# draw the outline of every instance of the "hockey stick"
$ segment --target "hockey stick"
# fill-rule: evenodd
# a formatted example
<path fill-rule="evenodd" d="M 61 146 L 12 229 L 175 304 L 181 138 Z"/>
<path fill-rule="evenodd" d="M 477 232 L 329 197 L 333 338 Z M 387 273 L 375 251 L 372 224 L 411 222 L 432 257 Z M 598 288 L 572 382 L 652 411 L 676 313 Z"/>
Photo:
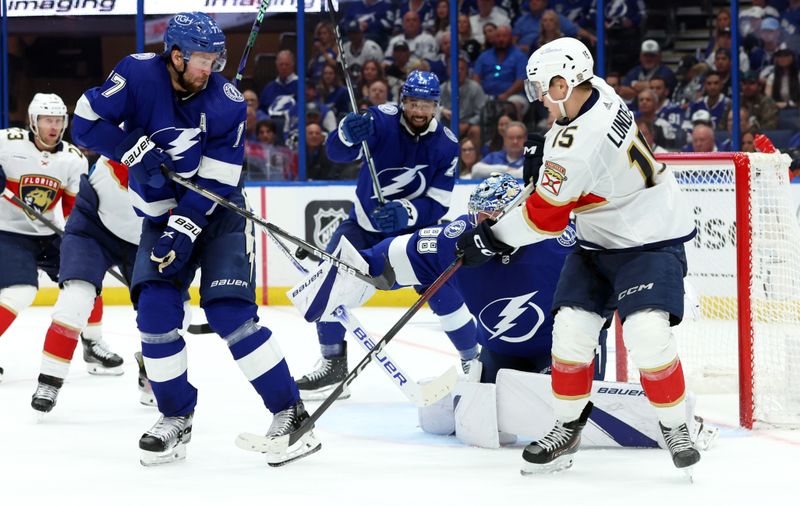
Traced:
<path fill-rule="evenodd" d="M 2 196 L 34 215 L 37 219 L 62 238 L 65 232 L 47 218 L 35 208 L 22 200 L 7 188 L 2 192 Z M 203 325 L 207 326 L 206 323 L 201 325 L 189 325 L 188 332 L 195 334 L 210 333 L 210 327 L 208 327 L 208 333 Z M 124 285 L 129 288 L 128 282 L 123 275 L 111 267 L 107 272 L 113 277 Z"/>
<path fill-rule="evenodd" d="M 434 403 L 451 391 L 457 381 L 458 375 L 456 368 L 452 367 L 440 376 L 425 384 L 421 384 L 411 379 L 386 352 L 377 357 L 379 367 L 401 391 L 409 401 L 419 406 L 427 406 Z M 366 352 L 370 352 L 374 348 L 375 344 L 356 317 L 343 306 L 338 306 L 333 315 L 356 339 Z M 301 274 L 307 275 L 308 271 L 294 256 L 278 237 L 267 231 L 268 235 Z"/>
<path fill-rule="evenodd" d="M 333 13 L 334 11 L 333 5 L 331 0 L 327 0 L 326 5 L 330 18 L 335 39 L 339 53 L 339 60 L 343 70 L 345 82 L 349 97 L 352 110 L 355 114 L 359 114 L 353 86 L 349 72 L 349 68 L 344 53 L 341 34 L 337 23 Z M 380 205 L 386 204 L 379 185 L 377 173 L 369 147 L 366 140 L 361 143 L 373 184 L 373 191 Z"/>
<path fill-rule="evenodd" d="M 250 211 L 242 208 L 228 200 L 170 171 L 162 164 L 162 170 L 167 178 L 182 186 L 196 192 L 212 201 L 261 226 L 272 233 L 285 239 L 306 251 L 330 262 L 343 271 L 368 283 L 380 290 L 388 290 L 394 285 L 395 275 L 388 263 L 384 272 L 379 276 L 372 276 L 357 269 L 301 239 L 290 234 L 279 227 L 267 221 Z"/>
<path fill-rule="evenodd" d="M 417 301 L 408 309 L 388 332 L 331 393 L 325 401 L 302 424 L 297 430 L 289 434 L 273 439 L 261 435 L 249 433 L 242 433 L 237 437 L 236 444 L 241 449 L 263 453 L 284 453 L 306 433 L 312 429 L 315 423 L 342 393 L 345 387 L 349 385 L 363 370 L 370 361 L 377 355 L 422 306 L 462 265 L 462 257 L 458 254 L 455 259 L 421 295 Z M 508 204 L 495 219 L 499 219 L 525 201 L 533 191 L 535 182 L 531 182 L 523 189 L 515 200 Z"/>
<path fill-rule="evenodd" d="M 254 44 L 267 10 L 270 4 L 270 0 L 262 0 L 252 27 L 250 33 L 244 52 L 241 58 L 237 72 L 233 80 L 233 85 L 238 88 L 240 82 L 243 76 L 243 74 L 249 54 Z"/>

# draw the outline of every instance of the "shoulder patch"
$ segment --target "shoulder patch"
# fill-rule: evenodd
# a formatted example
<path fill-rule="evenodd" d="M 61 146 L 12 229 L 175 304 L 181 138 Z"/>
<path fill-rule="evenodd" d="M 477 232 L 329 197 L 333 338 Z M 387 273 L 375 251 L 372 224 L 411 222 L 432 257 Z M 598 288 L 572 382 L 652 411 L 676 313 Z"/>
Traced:
<path fill-rule="evenodd" d="M 560 189 L 564 181 L 567 181 L 566 173 L 566 169 L 562 166 L 554 162 L 547 160 L 544 165 L 544 169 L 540 186 L 545 190 L 554 195 L 559 195 Z"/>
<path fill-rule="evenodd" d="M 131 55 L 134 59 L 141 60 L 148 60 L 153 58 L 157 56 L 156 53 L 148 52 L 150 53 L 141 53 L 131 54 Z"/>
<path fill-rule="evenodd" d="M 398 112 L 398 108 L 397 106 L 393 104 L 386 103 L 378 106 L 378 109 L 382 112 L 389 115 L 396 115 Z"/>
<path fill-rule="evenodd" d="M 459 219 L 450 223 L 444 230 L 444 235 L 448 238 L 452 239 L 459 236 L 464 232 L 466 228 L 466 224 L 463 220 Z"/>
<path fill-rule="evenodd" d="M 452 131 L 446 126 L 443 127 L 445 133 L 447 137 L 455 143 L 458 144 L 458 140 Z"/>
<path fill-rule="evenodd" d="M 231 83 L 228 82 L 223 85 L 223 90 L 226 96 L 230 99 L 235 102 L 243 102 L 244 98 L 237 88 Z"/>
<path fill-rule="evenodd" d="M 576 231 L 572 223 L 567 225 L 567 226 L 560 236 L 556 237 L 559 244 L 565 247 L 570 247 L 576 245 Z"/>

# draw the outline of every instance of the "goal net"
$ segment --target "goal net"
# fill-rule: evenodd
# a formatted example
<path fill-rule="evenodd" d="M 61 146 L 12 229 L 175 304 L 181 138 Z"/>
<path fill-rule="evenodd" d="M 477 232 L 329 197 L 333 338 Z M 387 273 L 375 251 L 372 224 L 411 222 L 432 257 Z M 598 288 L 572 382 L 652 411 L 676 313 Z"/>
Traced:
<path fill-rule="evenodd" d="M 686 280 L 686 298 L 684 321 L 674 329 L 688 388 L 699 393 L 739 392 L 740 424 L 751 428 L 756 421 L 772 425 L 800 426 L 800 226 L 789 188 L 789 157 L 778 153 L 664 154 L 657 158 L 669 165 L 690 202 L 698 235 L 685 245 L 689 270 Z M 638 381 L 638 371 L 628 360 L 618 327 L 617 351 L 617 380 Z"/>

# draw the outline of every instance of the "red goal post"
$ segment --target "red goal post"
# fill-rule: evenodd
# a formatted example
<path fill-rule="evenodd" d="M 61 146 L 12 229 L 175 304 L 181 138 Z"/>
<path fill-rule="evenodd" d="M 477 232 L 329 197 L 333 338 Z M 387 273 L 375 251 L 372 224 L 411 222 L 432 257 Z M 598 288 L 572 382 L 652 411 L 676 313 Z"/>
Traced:
<path fill-rule="evenodd" d="M 656 155 L 657 159 L 669 165 L 692 207 L 698 234 L 686 247 L 689 270 L 686 280 L 686 306 L 684 322 L 673 328 L 689 389 L 699 392 L 738 393 L 740 425 L 749 429 L 756 421 L 772 425 L 800 426 L 800 227 L 789 188 L 789 157 L 781 153 L 675 153 Z M 638 375 L 629 360 L 618 319 L 615 319 L 617 380 L 638 382 Z M 768 152 L 772 145 L 763 137 L 759 148 Z"/>

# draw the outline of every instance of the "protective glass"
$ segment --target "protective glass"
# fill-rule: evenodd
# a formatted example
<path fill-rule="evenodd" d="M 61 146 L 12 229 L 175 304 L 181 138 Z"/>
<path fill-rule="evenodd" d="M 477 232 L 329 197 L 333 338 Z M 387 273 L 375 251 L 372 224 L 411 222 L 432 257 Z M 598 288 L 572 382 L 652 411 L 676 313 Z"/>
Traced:
<path fill-rule="evenodd" d="M 536 81 L 531 81 L 526 79 L 524 82 L 525 91 L 528 98 L 530 102 L 534 102 L 538 100 L 542 100 L 546 92 L 543 89 L 540 82 Z"/>
<path fill-rule="evenodd" d="M 199 70 L 209 70 L 213 72 L 220 72 L 224 69 L 227 59 L 226 49 L 219 53 L 200 53 L 196 52 L 191 54 L 187 60 L 187 64 Z"/>
<path fill-rule="evenodd" d="M 409 98 L 407 97 L 403 99 L 403 105 L 406 110 L 416 110 L 424 114 L 431 114 L 435 112 L 437 106 L 436 101 L 413 98 Z"/>

